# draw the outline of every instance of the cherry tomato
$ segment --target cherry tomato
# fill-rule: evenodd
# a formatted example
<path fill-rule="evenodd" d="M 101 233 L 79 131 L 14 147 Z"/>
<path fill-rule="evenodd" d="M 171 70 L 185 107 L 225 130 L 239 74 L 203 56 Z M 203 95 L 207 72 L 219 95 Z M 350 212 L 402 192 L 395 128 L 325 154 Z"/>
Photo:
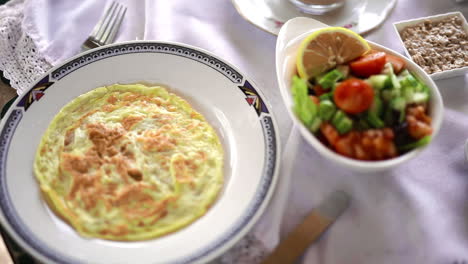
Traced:
<path fill-rule="evenodd" d="M 364 81 L 356 78 L 351 78 L 340 83 L 336 88 L 334 92 L 334 101 L 339 108 L 348 113 L 353 114 L 357 114 L 363 112 L 369 108 L 373 102 L 374 92 L 371 86 Z"/>
<path fill-rule="evenodd" d="M 317 105 L 320 103 L 320 99 L 316 96 L 312 95 L 309 95 L 309 97 L 312 101 L 313 102 Z"/>
<path fill-rule="evenodd" d="M 404 67 L 405 69 L 406 62 L 402 59 L 396 56 L 390 54 L 386 54 L 386 62 L 390 62 L 392 64 L 394 71 L 395 74 L 398 74 Z"/>
<path fill-rule="evenodd" d="M 382 70 L 386 62 L 386 53 L 382 52 L 372 52 L 360 57 L 350 63 L 350 67 L 353 74 L 360 77 L 369 77 L 369 76 L 381 73 Z"/>

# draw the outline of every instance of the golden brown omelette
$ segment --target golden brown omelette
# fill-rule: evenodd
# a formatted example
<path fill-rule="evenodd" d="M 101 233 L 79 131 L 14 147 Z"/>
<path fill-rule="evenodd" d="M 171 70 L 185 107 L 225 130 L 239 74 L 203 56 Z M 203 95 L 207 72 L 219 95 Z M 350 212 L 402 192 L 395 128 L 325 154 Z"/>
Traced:
<path fill-rule="evenodd" d="M 223 185 L 223 151 L 220 141 L 215 132 L 202 115 L 197 112 L 183 99 L 159 86 L 152 87 L 137 85 L 113 85 L 95 89 L 76 98 L 69 103 L 54 117 L 40 142 L 34 164 L 35 173 L 47 203 L 55 212 L 70 224 L 83 236 L 115 240 L 142 240 L 157 237 L 177 230 L 193 222 L 205 213 L 215 200 Z"/>

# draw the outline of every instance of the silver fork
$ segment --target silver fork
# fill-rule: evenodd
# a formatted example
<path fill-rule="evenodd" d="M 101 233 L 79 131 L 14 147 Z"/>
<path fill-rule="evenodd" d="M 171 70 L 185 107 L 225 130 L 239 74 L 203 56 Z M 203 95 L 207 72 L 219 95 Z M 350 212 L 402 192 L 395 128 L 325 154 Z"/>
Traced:
<path fill-rule="evenodd" d="M 127 8 L 121 4 L 117 2 L 113 1 L 110 7 L 106 11 L 94 28 L 87 40 L 83 43 L 82 48 L 83 51 L 91 49 L 109 44 L 113 42 L 118 31 L 120 27 L 122 21 L 125 15 Z"/>

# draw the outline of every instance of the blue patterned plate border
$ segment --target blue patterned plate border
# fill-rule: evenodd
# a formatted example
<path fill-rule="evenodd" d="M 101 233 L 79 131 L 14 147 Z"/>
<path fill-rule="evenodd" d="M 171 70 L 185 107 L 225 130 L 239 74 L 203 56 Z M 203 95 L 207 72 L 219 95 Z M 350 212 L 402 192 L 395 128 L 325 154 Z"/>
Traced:
<path fill-rule="evenodd" d="M 230 230 L 221 235 L 217 240 L 195 253 L 178 259 L 173 263 L 190 263 L 212 259 L 223 252 L 226 244 L 242 237 L 254 223 L 263 211 L 274 189 L 279 167 L 279 140 L 277 128 L 263 95 L 233 67 L 207 52 L 197 48 L 182 44 L 163 42 L 135 41 L 107 46 L 78 55 L 60 66 L 54 68 L 47 73 L 22 96 L 17 99 L 12 108 L 4 117 L 0 135 L 0 208 L 3 214 L 3 224 L 15 240 L 22 246 L 28 249 L 34 255 L 40 259 L 48 262 L 53 261 L 59 263 L 82 263 L 81 261 L 71 258 L 44 245 L 27 227 L 18 215 L 17 210 L 13 205 L 7 185 L 6 170 L 6 163 L 11 140 L 17 126 L 25 113 L 31 105 L 46 95 L 46 90 L 60 79 L 78 69 L 96 61 L 110 57 L 133 53 L 164 53 L 182 57 L 203 63 L 222 74 L 232 82 L 245 94 L 246 103 L 250 105 L 259 117 L 259 121 L 262 127 L 266 150 L 263 172 L 261 178 L 261 182 L 256 191 L 255 196 L 244 213 L 237 221 Z"/>

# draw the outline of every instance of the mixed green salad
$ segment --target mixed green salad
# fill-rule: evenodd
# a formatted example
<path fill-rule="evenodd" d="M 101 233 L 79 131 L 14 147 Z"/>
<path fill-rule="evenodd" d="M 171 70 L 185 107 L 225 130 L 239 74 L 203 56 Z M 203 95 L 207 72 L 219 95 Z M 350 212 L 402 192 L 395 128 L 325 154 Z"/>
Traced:
<path fill-rule="evenodd" d="M 292 91 L 294 103 L 294 111 L 303 124 L 326 145 L 338 153 L 351 158 L 361 160 L 382 160 L 392 158 L 429 143 L 432 135 L 431 120 L 428 114 L 428 104 L 431 95 L 428 87 L 413 74 L 405 68 L 405 60 L 384 52 L 371 50 L 364 55 L 348 63 L 338 65 L 325 73 L 307 80 L 294 76 L 292 80 Z"/>

